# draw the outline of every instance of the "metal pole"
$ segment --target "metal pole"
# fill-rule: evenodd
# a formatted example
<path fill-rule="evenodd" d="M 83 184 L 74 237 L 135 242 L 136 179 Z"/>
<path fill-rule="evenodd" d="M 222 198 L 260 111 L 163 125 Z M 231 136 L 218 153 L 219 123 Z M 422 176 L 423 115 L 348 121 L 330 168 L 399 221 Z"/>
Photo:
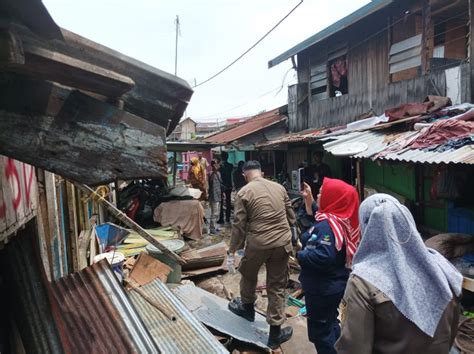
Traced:
<path fill-rule="evenodd" d="M 180 24 L 178 15 L 176 15 L 175 25 L 176 25 L 175 45 L 175 71 L 174 73 L 176 77 L 177 75 L 177 69 L 178 51 L 178 42 L 179 26 Z"/>

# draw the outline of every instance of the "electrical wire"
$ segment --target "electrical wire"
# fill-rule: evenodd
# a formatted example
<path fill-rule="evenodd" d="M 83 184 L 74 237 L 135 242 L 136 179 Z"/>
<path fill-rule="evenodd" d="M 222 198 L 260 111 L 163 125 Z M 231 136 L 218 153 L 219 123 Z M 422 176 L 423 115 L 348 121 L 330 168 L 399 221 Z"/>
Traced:
<path fill-rule="evenodd" d="M 218 113 L 213 114 L 198 118 L 196 119 L 199 121 L 205 121 L 207 117 L 210 120 L 213 120 L 210 118 L 221 116 L 236 109 L 240 108 L 247 105 L 252 102 L 254 102 L 262 98 L 271 94 L 277 90 L 281 91 L 281 87 L 285 85 L 289 85 L 297 80 L 293 79 L 288 82 L 283 83 L 283 84 L 268 91 L 255 98 L 244 103 L 225 110 Z"/>
<path fill-rule="evenodd" d="M 256 42 L 248 49 L 233 61 L 215 74 L 210 77 L 207 79 L 199 83 L 194 85 L 193 88 L 195 88 L 205 84 L 206 83 L 212 80 L 224 72 L 232 66 L 247 54 L 253 49 L 261 42 L 274 30 L 287 18 L 303 3 L 303 0 L 301 0 L 295 7 L 280 20 L 267 32 Z"/>

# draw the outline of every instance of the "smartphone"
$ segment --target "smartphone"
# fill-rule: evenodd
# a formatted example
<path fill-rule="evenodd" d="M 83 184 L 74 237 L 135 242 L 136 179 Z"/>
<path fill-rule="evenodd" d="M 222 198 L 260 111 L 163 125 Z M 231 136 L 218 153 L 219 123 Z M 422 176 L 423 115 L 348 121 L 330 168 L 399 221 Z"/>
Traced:
<path fill-rule="evenodd" d="M 298 171 L 298 180 L 299 190 L 302 191 L 304 190 L 304 185 L 305 179 L 304 168 L 299 168 Z"/>

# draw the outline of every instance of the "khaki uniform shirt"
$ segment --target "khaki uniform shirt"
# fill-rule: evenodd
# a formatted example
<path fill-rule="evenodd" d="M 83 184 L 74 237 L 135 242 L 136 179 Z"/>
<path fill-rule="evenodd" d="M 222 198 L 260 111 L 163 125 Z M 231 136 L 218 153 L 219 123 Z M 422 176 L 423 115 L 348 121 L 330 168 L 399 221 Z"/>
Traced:
<path fill-rule="evenodd" d="M 229 251 L 233 252 L 243 247 L 245 240 L 247 243 L 246 247 L 259 250 L 266 249 L 270 249 L 283 246 L 286 247 L 291 246 L 291 236 L 290 225 L 293 225 L 296 221 L 291 202 L 284 187 L 274 182 L 261 178 L 256 178 L 241 189 L 237 194 L 234 206 L 234 220 L 232 231 L 231 241 Z"/>
<path fill-rule="evenodd" d="M 425 334 L 413 323 L 401 314 L 392 302 L 385 294 L 368 282 L 352 274 L 348 282 L 342 303 L 341 320 L 342 329 L 341 336 L 335 346 L 338 354 L 400 353 L 407 354 L 447 354 L 453 344 L 457 329 L 459 317 L 459 301 L 454 297 L 445 310 L 433 338 Z"/>

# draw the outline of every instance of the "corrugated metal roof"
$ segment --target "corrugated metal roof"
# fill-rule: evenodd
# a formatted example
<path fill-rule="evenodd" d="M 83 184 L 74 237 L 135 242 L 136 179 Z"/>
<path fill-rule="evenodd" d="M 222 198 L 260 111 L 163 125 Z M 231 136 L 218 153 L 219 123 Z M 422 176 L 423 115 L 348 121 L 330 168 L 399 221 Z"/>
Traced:
<path fill-rule="evenodd" d="M 193 285 L 187 284 L 171 289 L 174 293 L 198 319 L 206 325 L 241 341 L 254 344 L 262 348 L 267 349 L 266 343 L 268 339 L 269 327 L 264 317 L 256 312 L 255 322 L 250 322 L 234 314 L 228 310 L 228 301 Z"/>
<path fill-rule="evenodd" d="M 285 135 L 278 138 L 261 144 L 257 144 L 257 147 L 266 147 L 287 144 L 295 143 L 310 142 L 315 140 L 328 129 L 323 129 L 310 129 L 306 130 L 296 133 L 285 134 Z"/>
<path fill-rule="evenodd" d="M 420 133 L 413 131 L 408 131 L 400 133 L 391 133 L 380 131 L 367 131 L 365 132 L 354 132 L 333 137 L 334 140 L 323 145 L 324 149 L 331 153 L 337 147 L 349 143 L 362 142 L 368 144 L 368 149 L 351 157 L 356 158 L 368 158 L 386 160 L 392 160 L 409 162 L 437 164 L 441 163 L 474 164 L 474 149 L 472 145 L 453 150 L 443 152 L 431 151 L 427 151 L 416 149 L 404 149 L 394 152 L 390 152 L 394 139 L 407 139 Z M 377 156 L 380 152 L 384 152 L 383 156 Z"/>
<path fill-rule="evenodd" d="M 227 144 L 244 137 L 257 132 L 268 127 L 280 122 L 285 119 L 287 119 L 285 115 L 280 114 L 280 109 L 279 108 L 266 112 L 262 113 L 251 118 L 242 123 L 235 127 L 213 135 L 208 137 L 203 141 L 213 143 Z"/>
<path fill-rule="evenodd" d="M 162 353 L 193 353 L 197 354 L 206 353 L 229 353 L 210 332 L 194 316 L 161 281 L 156 280 L 140 288 L 151 298 L 151 299 L 169 310 L 176 316 L 177 320 L 172 321 L 150 304 L 139 294 L 133 291 L 130 294 L 131 301 L 133 302 L 159 348 Z"/>
<path fill-rule="evenodd" d="M 348 27 L 370 15 L 382 9 L 392 3 L 395 0 L 372 0 L 371 2 L 352 13 L 312 36 L 268 62 L 268 67 L 271 68 L 315 44 L 316 44 L 342 30 Z"/>
<path fill-rule="evenodd" d="M 65 327 L 61 329 L 63 335 L 67 335 L 72 347 L 73 352 L 84 353 L 160 353 L 147 329 L 114 274 L 106 260 L 100 262 L 52 283 L 53 292 L 63 316 Z"/>

